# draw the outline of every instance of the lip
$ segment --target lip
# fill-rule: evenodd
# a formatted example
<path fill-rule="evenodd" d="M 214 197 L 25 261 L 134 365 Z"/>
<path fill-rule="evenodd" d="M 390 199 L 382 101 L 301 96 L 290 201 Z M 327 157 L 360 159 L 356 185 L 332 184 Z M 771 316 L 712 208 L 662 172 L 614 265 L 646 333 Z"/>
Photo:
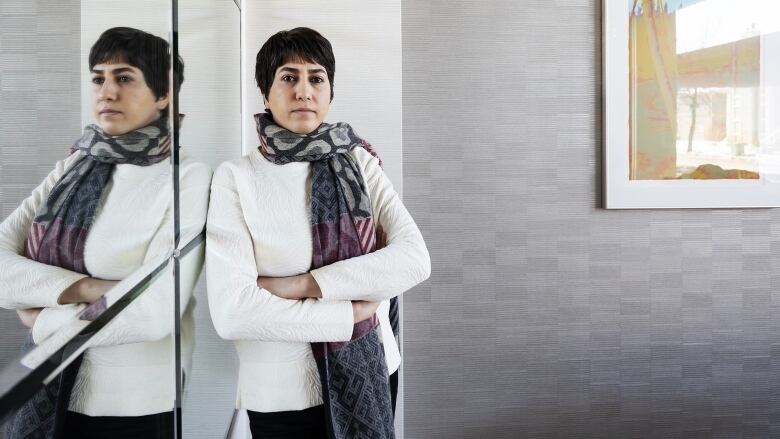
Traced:
<path fill-rule="evenodd" d="M 306 108 L 298 108 L 292 111 L 295 112 L 307 112 L 316 113 L 316 111 L 312 109 Z"/>
<path fill-rule="evenodd" d="M 104 109 L 99 112 L 99 114 L 103 115 L 104 114 L 120 114 L 121 112 L 117 110 L 108 109 Z"/>

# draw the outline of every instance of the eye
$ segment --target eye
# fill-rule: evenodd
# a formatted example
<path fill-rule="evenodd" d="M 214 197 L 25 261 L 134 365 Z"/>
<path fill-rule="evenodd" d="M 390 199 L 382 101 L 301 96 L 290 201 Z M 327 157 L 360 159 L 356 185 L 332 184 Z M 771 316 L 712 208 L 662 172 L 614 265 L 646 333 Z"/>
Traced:
<path fill-rule="evenodd" d="M 123 75 L 118 77 L 118 82 L 129 82 L 133 79 L 129 76 Z"/>
<path fill-rule="evenodd" d="M 285 75 L 280 79 L 284 82 L 291 82 L 295 80 L 295 77 L 291 75 Z"/>
<path fill-rule="evenodd" d="M 324 78 L 320 77 L 313 77 L 312 80 L 312 82 L 317 83 L 323 83 L 325 82 Z"/>
<path fill-rule="evenodd" d="M 91 81 L 93 84 L 100 85 L 104 82 L 104 78 L 102 77 L 97 76 L 92 78 Z"/>

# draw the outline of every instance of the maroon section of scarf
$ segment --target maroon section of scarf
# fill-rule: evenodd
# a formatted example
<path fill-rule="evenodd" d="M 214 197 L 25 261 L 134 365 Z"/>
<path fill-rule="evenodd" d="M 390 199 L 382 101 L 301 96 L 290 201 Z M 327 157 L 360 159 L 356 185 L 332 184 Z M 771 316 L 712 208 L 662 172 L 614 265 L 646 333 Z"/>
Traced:
<path fill-rule="evenodd" d="M 379 161 L 379 166 L 382 167 L 383 165 L 382 161 L 378 154 L 371 144 L 367 141 L 365 139 L 361 139 L 362 141 L 361 146 L 374 157 Z"/>
<path fill-rule="evenodd" d="M 376 236 L 373 218 L 361 218 L 354 221 L 349 212 L 339 215 L 339 221 L 315 224 L 312 231 L 313 247 L 312 269 L 318 268 L 342 260 L 372 252 L 376 245 Z"/>
<path fill-rule="evenodd" d="M 33 223 L 25 246 L 25 257 L 49 265 L 57 266 L 81 273 L 87 273 L 84 261 L 84 249 L 87 236 L 89 231 L 80 227 L 64 224 L 63 218 L 57 217 L 49 224 Z"/>
<path fill-rule="evenodd" d="M 25 256 L 30 259 L 50 265 L 57 266 L 81 273 L 87 274 L 84 258 L 84 248 L 89 230 L 70 225 L 63 225 L 63 218 L 55 218 L 49 225 L 38 223 L 33 223 L 25 245 Z M 100 299 L 89 305 L 79 317 L 80 320 L 93 321 L 107 309 L 107 301 L 105 297 L 101 297 Z"/>

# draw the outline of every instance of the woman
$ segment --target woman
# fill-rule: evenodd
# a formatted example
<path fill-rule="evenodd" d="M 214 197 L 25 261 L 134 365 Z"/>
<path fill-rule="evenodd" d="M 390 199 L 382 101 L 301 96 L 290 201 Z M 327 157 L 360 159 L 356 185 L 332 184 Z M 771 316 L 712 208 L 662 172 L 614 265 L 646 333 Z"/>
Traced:
<path fill-rule="evenodd" d="M 222 338 L 235 340 L 240 359 L 237 406 L 247 409 L 254 438 L 353 438 L 359 430 L 367 437 L 394 437 L 388 373 L 397 371 L 401 359 L 388 314 L 390 300 L 429 277 L 430 259 L 419 230 L 398 197 L 370 145 L 356 135 L 349 125 L 323 123 L 333 97 L 335 61 L 330 43 L 315 30 L 298 28 L 273 34 L 256 55 L 256 77 L 267 111 L 256 116 L 260 146 L 243 158 L 222 164 L 214 173 L 207 229 L 207 272 L 209 304 L 214 326 Z"/>
<path fill-rule="evenodd" d="M 166 40 L 133 28 L 113 28 L 103 32 L 89 53 L 91 104 L 96 123 L 86 127 L 67 158 L 58 162 L 55 168 L 22 204 L 0 225 L 0 306 L 18 310 L 24 323 L 32 327 L 32 340 L 38 344 L 123 279 L 131 281 L 135 271 L 145 263 L 160 260 L 171 250 L 173 241 L 171 171 L 168 120 L 170 57 Z M 173 343 L 172 338 L 173 288 L 167 277 L 158 281 L 94 337 L 85 353 L 62 374 L 62 386 L 53 385 L 33 398 L 56 400 L 57 409 L 32 411 L 19 410 L 9 424 L 7 438 L 48 437 L 83 438 L 170 438 L 173 430 Z M 206 166 L 183 159 L 180 166 L 182 240 L 201 231 L 205 223 L 211 172 Z M 197 258 L 192 258 L 195 264 L 184 262 L 188 276 L 182 284 L 182 309 L 199 270 Z M 183 80 L 181 61 L 177 59 L 177 84 Z M 185 353 L 193 341 L 185 339 Z M 68 375 L 75 381 L 68 386 Z"/>

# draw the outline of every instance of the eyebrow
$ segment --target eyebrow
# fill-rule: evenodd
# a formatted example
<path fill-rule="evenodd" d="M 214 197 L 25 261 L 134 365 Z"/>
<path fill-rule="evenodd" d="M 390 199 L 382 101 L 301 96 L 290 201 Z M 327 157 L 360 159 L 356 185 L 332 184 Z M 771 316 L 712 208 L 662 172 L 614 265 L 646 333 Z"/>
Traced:
<path fill-rule="evenodd" d="M 116 74 L 123 73 L 127 72 L 134 73 L 133 69 L 129 67 L 118 67 L 120 68 L 111 69 L 111 73 Z M 91 71 L 93 73 L 103 74 L 105 70 L 92 68 Z"/>
<path fill-rule="evenodd" d="M 288 71 L 289 72 L 297 74 L 301 71 L 300 70 L 295 68 L 289 67 L 282 67 L 281 69 L 280 67 L 280 72 Z M 326 73 L 324 69 L 320 68 L 316 68 L 314 69 L 310 69 L 307 71 L 311 74 L 316 73 Z"/>

